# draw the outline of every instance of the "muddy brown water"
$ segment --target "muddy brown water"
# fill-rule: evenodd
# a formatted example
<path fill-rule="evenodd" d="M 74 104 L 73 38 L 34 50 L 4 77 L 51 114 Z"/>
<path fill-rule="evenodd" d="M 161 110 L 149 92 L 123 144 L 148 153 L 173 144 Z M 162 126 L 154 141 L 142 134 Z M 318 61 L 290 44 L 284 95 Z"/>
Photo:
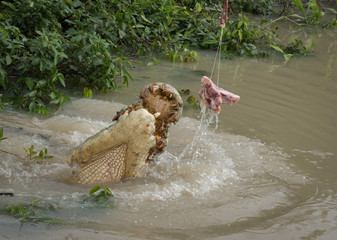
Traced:
<path fill-rule="evenodd" d="M 94 99 L 73 98 L 71 104 L 44 120 L 18 112 L 0 112 L 0 121 L 6 139 L 0 143 L 0 149 L 25 158 L 24 148 L 33 144 L 37 150 L 47 148 L 54 158 L 42 163 L 22 161 L 12 154 L 0 153 L 0 190 L 14 193 L 14 197 L 0 196 L 0 207 L 22 203 L 29 204 L 39 198 L 46 204 L 51 204 L 57 209 L 47 216 L 63 220 L 66 224 L 29 223 L 21 224 L 10 216 L 0 213 L 0 239 L 252 239 L 336 239 L 337 229 L 337 30 L 307 30 L 306 34 L 315 41 L 315 51 L 312 56 L 296 58 L 285 64 L 281 55 L 262 59 L 249 59 L 221 60 L 220 86 L 241 96 L 239 103 L 233 106 L 223 106 L 218 119 L 209 114 L 203 121 L 199 111 L 186 104 L 182 120 L 177 125 L 170 128 L 168 151 L 157 158 L 154 164 L 150 165 L 143 177 L 114 184 L 105 184 L 114 192 L 114 209 L 85 207 L 80 201 L 82 195 L 87 194 L 93 185 L 71 185 L 66 182 L 73 169 L 63 162 L 71 150 L 91 135 L 110 124 L 115 112 L 122 106 L 136 101 L 140 90 L 145 84 L 156 81 L 166 82 L 180 89 L 189 89 L 196 97 L 202 75 L 211 73 L 215 52 L 201 52 L 199 64 L 164 63 L 147 68 L 141 65 L 132 70 L 135 80 L 128 88 L 105 94 L 96 94 Z"/>

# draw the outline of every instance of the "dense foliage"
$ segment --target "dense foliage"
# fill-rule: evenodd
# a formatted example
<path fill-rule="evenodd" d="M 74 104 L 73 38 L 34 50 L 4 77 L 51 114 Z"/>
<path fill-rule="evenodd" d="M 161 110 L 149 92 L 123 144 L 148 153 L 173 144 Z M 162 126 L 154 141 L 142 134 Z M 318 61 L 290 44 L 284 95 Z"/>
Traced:
<path fill-rule="evenodd" d="M 130 57 L 139 56 L 151 56 L 154 51 L 173 61 L 181 60 L 186 62 L 198 60 L 198 54 L 188 48 L 216 48 L 219 41 L 219 25 L 218 21 L 222 8 L 223 1 L 199 0 L 54 0 L 12 0 L 0 2 L 0 92 L 0 109 L 6 104 L 42 114 L 47 114 L 52 104 L 59 106 L 69 100 L 64 88 L 81 85 L 86 96 L 92 96 L 92 89 L 102 91 L 128 84 L 132 78 L 128 71 L 132 67 Z M 267 56 L 271 50 L 285 53 L 289 47 L 280 45 L 274 30 L 250 22 L 247 16 L 238 13 L 244 11 L 260 14 L 271 14 L 272 0 L 242 0 L 238 1 L 230 1 L 230 11 L 235 17 L 228 21 L 224 34 L 225 41 L 222 49 L 229 58 L 236 55 L 245 56 Z M 303 9 L 303 18 L 308 19 L 312 12 L 318 14 L 314 0 L 310 0 L 311 6 Z M 300 43 L 291 45 L 301 47 Z M 300 0 L 293 1 L 299 4 Z"/>

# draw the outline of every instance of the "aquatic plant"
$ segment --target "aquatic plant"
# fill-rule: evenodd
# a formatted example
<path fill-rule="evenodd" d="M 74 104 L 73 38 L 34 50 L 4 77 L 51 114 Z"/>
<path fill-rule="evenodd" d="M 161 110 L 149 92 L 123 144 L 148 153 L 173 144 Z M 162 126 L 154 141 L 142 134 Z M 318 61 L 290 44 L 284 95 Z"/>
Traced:
<path fill-rule="evenodd" d="M 48 151 L 46 147 L 45 149 L 40 151 L 39 153 L 34 150 L 34 145 L 32 145 L 28 148 L 23 147 L 25 148 L 24 149 L 27 154 L 27 159 L 28 157 L 30 161 L 31 160 L 33 159 L 39 161 L 52 158 L 54 157 L 50 155 L 48 155 Z"/>
<path fill-rule="evenodd" d="M 4 137 L 2 136 L 4 136 L 3 133 L 3 128 L 0 128 L 0 142 L 8 138 Z"/>
<path fill-rule="evenodd" d="M 337 12 L 336 10 L 331 8 L 326 8 L 333 13 L 334 15 L 335 13 L 335 18 L 332 19 L 327 23 L 323 26 L 323 28 L 327 27 L 336 26 L 337 24 Z M 337 0 L 336 3 L 337 5 Z"/>
<path fill-rule="evenodd" d="M 111 202 L 111 198 L 113 198 L 113 195 L 111 191 L 108 187 L 102 185 L 102 186 L 97 185 L 91 189 L 88 195 L 82 197 L 85 198 L 80 202 L 83 204 L 87 207 L 98 207 L 111 208 L 115 208 L 113 204 Z"/>
<path fill-rule="evenodd" d="M 2 100 L 2 94 L 0 94 L 0 111 L 2 111 L 4 107 L 4 106 L 9 105 L 7 103 L 3 103 Z"/>
<path fill-rule="evenodd" d="M 266 56 L 267 54 L 263 48 L 259 48 L 260 43 L 265 42 L 272 42 L 276 35 L 271 31 L 265 31 L 260 26 L 255 24 L 251 24 L 248 17 L 244 15 L 240 14 L 239 19 L 232 21 L 228 21 L 227 27 L 224 31 L 224 37 L 223 44 L 221 48 L 227 58 L 231 58 L 233 54 L 237 53 L 238 55 L 245 56 Z"/>
<path fill-rule="evenodd" d="M 284 56 L 286 62 L 288 62 L 291 58 L 292 57 L 298 55 L 306 55 L 308 54 L 308 50 L 307 49 L 304 45 L 302 41 L 303 40 L 298 40 L 296 39 L 295 41 L 286 45 L 283 49 L 280 47 L 276 45 L 270 44 L 270 47 L 279 52 Z M 314 46 L 314 42 L 312 45 L 312 49 Z"/>
<path fill-rule="evenodd" d="M 37 207 L 37 204 L 42 200 L 40 199 L 29 205 L 24 205 L 20 200 L 20 205 L 7 206 L 4 208 L 4 212 L 11 216 L 12 216 L 19 220 L 22 224 L 28 222 L 32 222 L 36 223 L 36 222 L 57 223 L 63 223 L 63 221 L 58 219 L 47 217 L 45 216 L 50 212 L 55 210 L 55 208 L 50 204 L 49 203 L 47 207 Z"/>
<path fill-rule="evenodd" d="M 90 88 L 85 87 L 83 90 L 83 96 L 86 98 L 92 98 L 93 94 L 92 89 Z"/>
<path fill-rule="evenodd" d="M 157 58 L 153 57 L 152 58 L 148 60 L 147 64 L 148 68 L 150 66 L 152 66 L 156 64 L 160 64 L 161 63 Z"/>
<path fill-rule="evenodd" d="M 170 61 L 174 61 L 174 62 L 179 60 L 182 62 L 195 62 L 199 61 L 199 57 L 197 52 L 193 50 L 189 50 L 186 46 L 181 46 L 179 43 L 171 48 L 167 48 L 169 49 L 165 50 L 165 54 L 168 58 Z"/>
<path fill-rule="evenodd" d="M 236 1 L 231 1 L 231 9 L 234 9 L 238 11 L 247 12 L 255 14 L 269 15 L 273 13 L 273 9 L 274 1 L 272 0 L 240 0 Z"/>
<path fill-rule="evenodd" d="M 200 108 L 200 101 L 198 100 L 196 100 L 195 96 L 191 94 L 190 90 L 188 89 L 182 89 L 177 91 L 179 92 L 179 93 L 182 97 L 187 96 L 186 101 L 188 104 L 192 105 L 192 107 L 196 109 Z"/>
<path fill-rule="evenodd" d="M 295 17 L 296 17 L 302 20 L 306 25 L 311 24 L 320 24 L 320 21 L 325 12 L 321 11 L 317 3 L 316 4 L 316 0 L 310 0 L 305 4 L 306 6 L 306 8 L 303 4 L 301 0 L 293 0 L 292 3 L 297 10 L 299 10 L 300 14 L 293 14 L 290 16 Z"/>

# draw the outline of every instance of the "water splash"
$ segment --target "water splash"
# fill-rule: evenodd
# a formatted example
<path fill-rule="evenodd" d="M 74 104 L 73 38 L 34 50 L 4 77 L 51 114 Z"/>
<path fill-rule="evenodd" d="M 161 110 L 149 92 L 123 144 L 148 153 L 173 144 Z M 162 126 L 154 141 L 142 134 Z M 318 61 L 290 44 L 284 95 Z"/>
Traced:
<path fill-rule="evenodd" d="M 216 191 L 230 185 L 238 179 L 237 174 L 234 169 L 234 164 L 232 158 L 228 157 L 221 143 L 218 143 L 219 135 L 209 130 L 216 123 L 215 130 L 218 122 L 217 115 L 205 108 L 200 115 L 200 119 L 195 126 L 192 119 L 183 118 L 176 127 L 184 129 L 178 132 L 180 136 L 186 134 L 191 136 L 184 136 L 191 140 L 180 153 L 174 147 L 172 153 L 167 151 L 156 157 L 155 161 L 147 170 L 145 177 L 146 184 L 141 182 L 138 187 L 142 191 L 132 190 L 126 190 L 118 191 L 117 196 L 130 200 L 139 201 L 150 200 L 171 201 L 184 196 L 192 196 L 197 199 L 203 199 L 208 197 L 210 192 Z M 180 146 L 181 137 L 178 139 L 170 139 Z"/>
<path fill-rule="evenodd" d="M 200 140 L 208 135 L 208 129 L 211 125 L 215 123 L 214 133 L 218 126 L 218 115 L 213 111 L 207 108 L 206 107 L 205 105 L 201 105 L 201 111 L 199 116 L 200 120 L 200 123 L 198 127 L 198 130 L 190 144 L 187 145 L 184 150 L 179 156 L 180 157 L 177 158 L 182 159 L 188 156 L 188 155 L 192 157 L 191 158 L 192 162 L 196 162 L 199 158 L 199 157 L 203 155 L 202 151 L 206 149 L 198 147 L 198 143 L 200 143 Z"/>

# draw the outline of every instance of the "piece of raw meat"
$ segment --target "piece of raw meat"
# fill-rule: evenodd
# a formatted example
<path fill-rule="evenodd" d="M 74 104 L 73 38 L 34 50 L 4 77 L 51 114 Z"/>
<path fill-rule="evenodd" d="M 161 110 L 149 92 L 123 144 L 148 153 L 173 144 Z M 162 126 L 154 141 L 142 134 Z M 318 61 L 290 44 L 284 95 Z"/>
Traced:
<path fill-rule="evenodd" d="M 207 107 L 213 110 L 218 114 L 220 113 L 221 109 L 220 105 L 223 103 L 234 104 L 239 101 L 240 98 L 241 97 L 216 86 L 208 77 L 204 76 L 203 75 L 201 83 L 201 88 L 199 92 L 199 95 L 203 104 Z"/>

